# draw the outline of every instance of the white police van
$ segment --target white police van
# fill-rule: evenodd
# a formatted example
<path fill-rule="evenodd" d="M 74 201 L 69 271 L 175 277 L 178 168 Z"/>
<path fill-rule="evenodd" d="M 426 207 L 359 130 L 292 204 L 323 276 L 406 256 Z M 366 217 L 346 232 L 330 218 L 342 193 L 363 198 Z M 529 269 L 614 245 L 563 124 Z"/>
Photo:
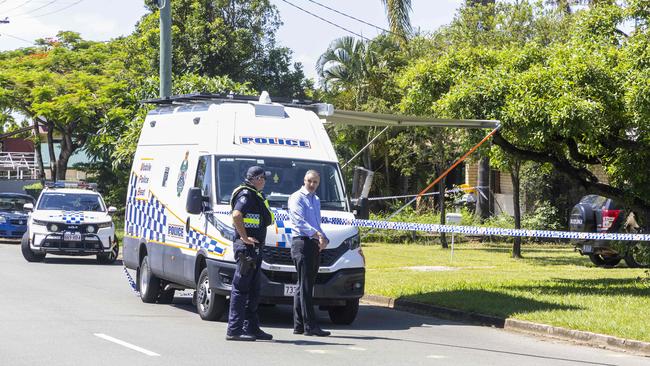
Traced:
<path fill-rule="evenodd" d="M 290 303 L 296 288 L 297 275 L 290 256 L 292 229 L 286 212 L 288 196 L 300 188 L 306 171 L 312 169 L 320 171 L 321 181 L 317 193 L 320 198 L 323 217 L 340 221 L 354 218 L 345 190 L 336 154 L 318 114 L 332 114 L 332 105 L 289 101 L 274 104 L 264 92 L 260 98 L 238 96 L 196 94 L 148 101 L 158 106 L 146 116 L 135 155 L 127 194 L 123 259 L 126 267 L 137 271 L 137 285 L 143 302 L 171 303 L 176 289 L 195 289 L 194 298 L 199 315 L 206 320 L 217 320 L 225 313 L 235 267 L 232 246 L 235 233 L 230 214 L 230 198 L 234 188 L 241 184 L 249 166 L 258 165 L 271 172 L 264 189 L 276 217 L 276 223 L 269 227 L 263 251 L 262 276 L 262 303 Z M 328 247 L 321 252 L 319 269 L 314 290 L 314 302 L 327 310 L 333 323 L 349 324 L 355 319 L 364 290 L 365 266 L 357 227 L 324 223 L 322 227 L 330 240 Z"/>
<path fill-rule="evenodd" d="M 31 211 L 27 224 L 27 230 L 23 236 L 21 243 L 22 254 L 28 262 L 35 262 L 42 261 L 47 254 L 70 255 L 77 256 L 96 255 L 98 262 L 104 264 L 111 264 L 117 259 L 119 252 L 119 247 L 115 234 L 115 229 L 111 216 L 117 209 L 111 206 L 107 208 L 100 194 L 94 190 L 95 186 L 90 184 L 75 182 L 57 182 L 47 185 L 41 193 L 35 205 L 28 203 L 24 205 L 25 210 Z"/>

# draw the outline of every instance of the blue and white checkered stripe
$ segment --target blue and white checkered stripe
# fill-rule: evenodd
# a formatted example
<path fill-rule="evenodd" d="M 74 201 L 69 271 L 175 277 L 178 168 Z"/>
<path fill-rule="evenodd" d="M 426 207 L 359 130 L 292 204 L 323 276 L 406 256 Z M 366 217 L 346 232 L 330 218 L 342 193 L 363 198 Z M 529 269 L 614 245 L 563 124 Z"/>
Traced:
<path fill-rule="evenodd" d="M 64 211 L 62 214 L 62 220 L 67 224 L 80 224 L 84 222 L 84 213 L 80 211 Z"/>
<path fill-rule="evenodd" d="M 126 213 L 127 229 L 127 233 L 132 236 L 143 237 L 147 239 L 162 242 L 166 242 L 167 236 L 167 218 L 165 205 L 161 202 L 152 194 L 150 199 L 147 200 L 135 199 L 135 188 L 137 181 L 137 175 L 132 172 L 130 183 L 130 194 L 127 200 L 127 209 Z M 191 228 L 185 239 L 190 249 L 198 249 L 203 248 L 210 252 L 220 254 L 224 253 L 224 248 L 215 240 Z"/>
<path fill-rule="evenodd" d="M 186 241 L 189 245 L 189 249 L 205 249 L 209 252 L 217 253 L 218 254 L 222 254 L 224 250 L 219 244 L 216 240 L 210 238 L 202 234 L 191 228 L 190 229 L 186 236 Z"/>
<path fill-rule="evenodd" d="M 278 216 L 274 217 L 276 218 L 277 234 L 280 235 L 280 239 L 276 244 L 277 247 L 286 247 L 288 242 L 289 243 L 290 243 L 292 238 L 292 228 L 286 227 L 285 228 L 285 224 L 284 224 L 286 220 L 278 219 Z"/>
<path fill-rule="evenodd" d="M 130 182 L 131 187 L 130 191 L 131 193 L 127 200 L 127 231 L 129 235 L 141 237 L 150 240 L 161 242 L 165 242 L 166 239 L 165 230 L 167 223 L 167 218 L 165 212 L 165 206 L 153 195 L 147 200 L 136 199 L 134 194 L 135 190 L 135 184 L 137 181 L 137 176 L 133 173 Z"/>
<path fill-rule="evenodd" d="M 650 241 L 650 234 L 614 233 L 593 233 L 544 230 L 511 229 L 503 228 L 449 225 L 384 221 L 374 220 L 348 219 L 333 217 L 322 217 L 321 223 L 328 224 L 361 227 L 376 229 L 431 232 L 434 233 L 452 233 L 481 236 L 487 236 L 491 235 L 500 236 L 511 236 L 563 239 L 588 240 L 638 241 Z M 289 214 L 284 210 L 273 209 L 277 220 L 289 221 Z M 229 215 L 230 211 L 220 211 L 216 214 L 222 214 Z"/>

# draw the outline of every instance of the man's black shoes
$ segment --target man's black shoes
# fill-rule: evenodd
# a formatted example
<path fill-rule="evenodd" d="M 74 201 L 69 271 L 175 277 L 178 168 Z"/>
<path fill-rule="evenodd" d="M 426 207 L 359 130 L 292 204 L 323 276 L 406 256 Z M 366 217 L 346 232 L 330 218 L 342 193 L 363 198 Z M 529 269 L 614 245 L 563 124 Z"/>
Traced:
<path fill-rule="evenodd" d="M 315 330 L 305 331 L 304 334 L 306 336 L 312 336 L 325 337 L 331 335 L 331 332 L 320 329 L 313 329 Z"/>
<path fill-rule="evenodd" d="M 304 329 L 302 328 L 294 328 L 293 333 L 294 334 L 302 334 L 304 333 Z"/>
<path fill-rule="evenodd" d="M 226 340 L 233 341 L 256 341 L 257 338 L 255 336 L 244 334 L 240 334 L 242 335 L 226 335 Z"/>
<path fill-rule="evenodd" d="M 272 335 L 261 330 L 257 330 L 259 331 L 254 334 L 254 338 L 257 338 L 255 339 L 260 340 L 269 341 L 273 339 L 273 337 Z"/>

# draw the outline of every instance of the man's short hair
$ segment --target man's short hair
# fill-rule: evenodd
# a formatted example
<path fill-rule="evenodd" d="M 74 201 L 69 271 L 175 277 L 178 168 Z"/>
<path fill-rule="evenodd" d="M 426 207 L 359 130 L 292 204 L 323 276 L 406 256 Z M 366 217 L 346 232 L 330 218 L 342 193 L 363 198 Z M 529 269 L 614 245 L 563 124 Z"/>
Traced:
<path fill-rule="evenodd" d="M 317 170 L 311 169 L 306 172 L 304 177 L 306 178 L 309 175 L 314 175 L 319 177 L 320 179 L 320 174 Z"/>

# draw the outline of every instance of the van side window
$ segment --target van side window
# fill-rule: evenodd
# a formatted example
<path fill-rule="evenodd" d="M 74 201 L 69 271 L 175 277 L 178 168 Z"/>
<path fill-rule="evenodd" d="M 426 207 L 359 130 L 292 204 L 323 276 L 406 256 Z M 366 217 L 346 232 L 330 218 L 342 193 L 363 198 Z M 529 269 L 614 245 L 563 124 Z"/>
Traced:
<path fill-rule="evenodd" d="M 202 156 L 199 158 L 194 187 L 201 188 L 203 196 L 210 197 L 210 202 L 212 202 L 213 193 L 212 186 L 212 171 L 211 156 Z"/>

